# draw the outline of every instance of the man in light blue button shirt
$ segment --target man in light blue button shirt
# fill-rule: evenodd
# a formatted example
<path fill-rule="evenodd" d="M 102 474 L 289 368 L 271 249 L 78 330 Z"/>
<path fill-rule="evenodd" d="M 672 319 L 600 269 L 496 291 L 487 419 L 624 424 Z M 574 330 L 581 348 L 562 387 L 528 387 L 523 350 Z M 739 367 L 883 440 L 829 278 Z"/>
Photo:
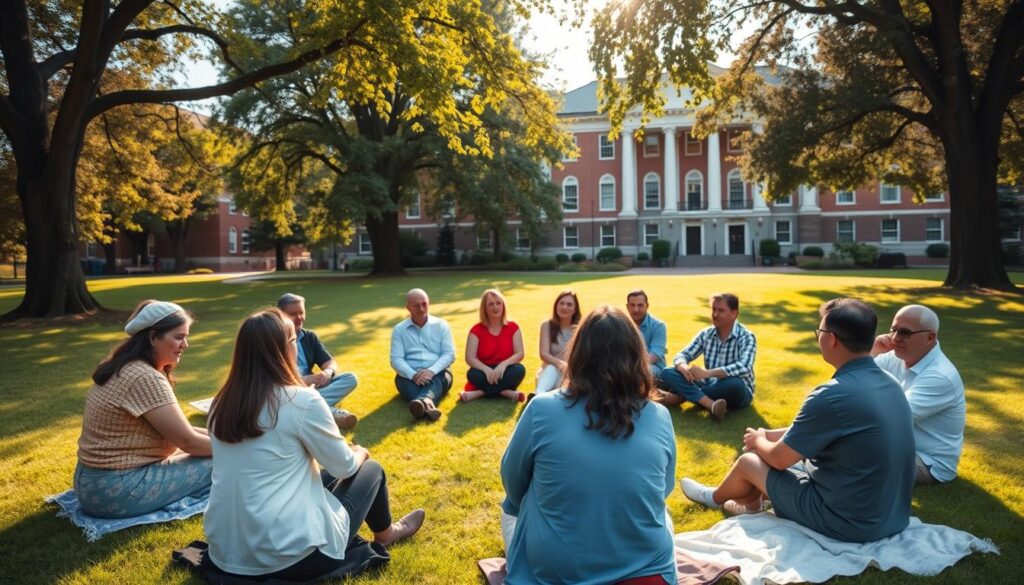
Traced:
<path fill-rule="evenodd" d="M 409 402 L 409 412 L 417 419 L 437 420 L 441 417 L 435 403 L 451 388 L 453 376 L 448 369 L 455 359 L 454 345 L 451 331 L 446 321 L 429 314 L 429 297 L 425 291 L 417 288 L 409 291 L 406 296 L 406 307 L 411 316 L 394 327 L 391 341 L 390 364 L 396 372 L 395 383 L 400 395 Z"/>
<path fill-rule="evenodd" d="M 649 303 L 646 293 L 642 290 L 634 290 L 627 295 L 627 309 L 632 319 L 639 329 L 646 348 L 649 367 L 653 376 L 657 379 L 665 364 L 665 357 L 667 346 L 667 331 L 664 323 L 648 313 Z"/>
<path fill-rule="evenodd" d="M 890 332 L 877 337 L 872 350 L 876 363 L 899 382 L 909 403 L 912 415 L 917 454 L 916 484 L 950 481 L 956 477 L 959 459 L 962 451 L 966 412 L 965 388 L 958 371 L 941 350 L 937 339 L 939 320 L 934 311 L 922 305 L 908 305 L 899 310 L 894 317 Z"/>

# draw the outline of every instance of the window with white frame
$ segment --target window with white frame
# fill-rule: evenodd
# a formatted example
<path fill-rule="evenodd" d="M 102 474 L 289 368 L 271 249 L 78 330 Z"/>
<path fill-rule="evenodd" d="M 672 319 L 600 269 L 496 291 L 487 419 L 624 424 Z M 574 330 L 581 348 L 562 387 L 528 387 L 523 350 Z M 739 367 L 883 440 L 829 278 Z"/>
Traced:
<path fill-rule="evenodd" d="M 360 232 L 358 236 L 358 248 L 359 254 L 367 255 L 368 254 L 372 254 L 372 245 L 368 233 L 364 232 Z"/>
<path fill-rule="evenodd" d="M 644 209 L 661 209 L 661 185 L 660 178 L 657 173 L 651 173 L 647 174 L 644 178 Z"/>
<path fill-rule="evenodd" d="M 242 231 L 241 240 L 241 250 L 243 254 L 249 254 L 251 245 L 251 229 L 246 229 Z"/>
<path fill-rule="evenodd" d="M 491 232 L 487 230 L 487 232 L 477 235 L 477 250 L 491 250 L 492 248 Z"/>
<path fill-rule="evenodd" d="M 775 238 L 778 243 L 783 244 L 787 244 L 792 243 L 791 228 L 791 221 L 786 220 L 775 221 Z"/>
<path fill-rule="evenodd" d="M 684 152 L 686 156 L 698 156 L 702 155 L 702 141 L 694 137 L 691 132 L 684 132 Z"/>
<path fill-rule="evenodd" d="M 900 241 L 900 223 L 898 219 L 883 219 L 881 223 L 881 243 L 894 243 Z"/>
<path fill-rule="evenodd" d="M 686 198 L 684 209 L 689 211 L 696 210 L 700 210 L 704 208 L 703 199 L 703 178 L 701 173 L 695 169 L 686 174 L 685 186 Z"/>
<path fill-rule="evenodd" d="M 421 217 L 420 198 L 420 193 L 417 191 L 407 207 L 406 212 L 407 219 L 418 219 Z"/>
<path fill-rule="evenodd" d="M 944 201 L 945 197 L 944 196 L 944 192 L 940 192 L 927 194 L 925 195 L 924 200 L 927 202 L 939 202 Z"/>
<path fill-rule="evenodd" d="M 774 206 L 792 206 L 792 194 L 787 194 L 777 198 L 774 202 Z"/>
<path fill-rule="evenodd" d="M 524 230 L 518 229 L 516 231 L 516 248 L 520 250 L 527 250 L 531 249 L 531 243 L 528 232 Z"/>
<path fill-rule="evenodd" d="M 894 204 L 900 202 L 900 188 L 898 185 L 882 183 L 880 189 L 880 202 L 884 204 Z"/>
<path fill-rule="evenodd" d="M 742 209 L 746 208 L 746 193 L 745 184 L 738 169 L 734 169 L 728 173 L 727 177 L 728 193 L 728 209 Z"/>
<path fill-rule="evenodd" d="M 563 230 L 563 248 L 578 248 L 579 246 L 578 226 L 565 226 Z"/>
<path fill-rule="evenodd" d="M 564 179 L 562 185 L 562 203 L 563 211 L 568 212 L 577 212 L 579 209 L 579 187 L 578 180 L 574 177 L 569 176 Z"/>
<path fill-rule="evenodd" d="M 615 155 L 615 146 L 614 141 L 610 140 L 607 134 L 599 134 L 599 159 L 604 160 L 614 159 Z"/>
<path fill-rule="evenodd" d="M 236 227 L 230 227 L 228 231 L 228 251 L 231 255 L 237 253 L 238 247 L 238 235 Z"/>
<path fill-rule="evenodd" d="M 228 213 L 231 215 L 236 215 L 237 213 L 237 207 L 235 202 L 232 197 L 232 199 L 228 202 Z"/>
<path fill-rule="evenodd" d="M 455 205 L 454 201 L 449 200 L 445 200 L 441 202 L 441 213 L 443 218 L 455 218 Z"/>
<path fill-rule="evenodd" d="M 616 230 L 614 225 L 600 226 L 600 237 L 601 247 L 612 247 L 616 246 Z"/>
<path fill-rule="evenodd" d="M 648 247 L 654 245 L 652 244 L 660 238 L 660 228 L 659 224 L 646 224 L 644 227 L 644 245 Z"/>
<path fill-rule="evenodd" d="M 855 191 L 851 190 L 841 190 L 835 192 L 836 200 L 836 205 L 854 205 L 856 202 Z"/>
<path fill-rule="evenodd" d="M 846 243 L 855 241 L 856 234 L 855 233 L 855 225 L 854 220 L 841 220 L 837 222 L 837 234 L 836 239 L 837 243 Z"/>
<path fill-rule="evenodd" d="M 660 156 L 660 144 L 659 137 L 655 134 L 645 134 L 643 145 L 643 157 L 648 158 L 656 157 Z"/>
<path fill-rule="evenodd" d="M 577 159 L 575 154 L 566 154 L 560 159 L 564 162 L 575 162 Z M 577 136 L 574 134 L 572 137 L 572 141 L 574 150 L 578 150 L 578 143 Z"/>
<path fill-rule="evenodd" d="M 599 211 L 614 211 L 616 206 L 615 179 L 610 175 L 605 175 L 600 179 L 599 188 Z"/>
<path fill-rule="evenodd" d="M 943 227 L 943 220 L 940 218 L 926 218 L 925 235 L 925 241 L 943 241 L 943 236 L 944 232 Z"/>

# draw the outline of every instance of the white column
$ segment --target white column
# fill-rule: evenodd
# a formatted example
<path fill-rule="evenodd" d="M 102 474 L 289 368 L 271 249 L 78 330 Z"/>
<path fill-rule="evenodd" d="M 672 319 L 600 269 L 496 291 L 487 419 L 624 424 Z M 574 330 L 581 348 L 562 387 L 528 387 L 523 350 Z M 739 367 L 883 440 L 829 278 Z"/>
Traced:
<path fill-rule="evenodd" d="M 798 190 L 800 201 L 799 212 L 816 212 L 821 210 L 818 204 L 816 187 L 809 185 L 801 185 Z"/>
<path fill-rule="evenodd" d="M 619 217 L 636 217 L 636 173 L 635 142 L 633 134 L 634 128 L 624 127 L 621 135 L 622 145 L 622 183 L 621 188 L 622 204 Z"/>
<path fill-rule="evenodd" d="M 708 211 L 721 211 L 722 191 L 719 132 L 716 130 L 708 136 L 708 154 L 707 185 Z"/>
<path fill-rule="evenodd" d="M 768 210 L 768 205 L 762 193 L 764 187 L 759 183 L 753 183 L 751 186 L 753 202 L 753 209 L 756 211 L 764 211 Z"/>
<path fill-rule="evenodd" d="M 664 154 L 664 196 L 665 200 L 664 213 L 674 213 L 678 211 L 679 194 L 679 183 L 678 160 L 676 149 L 676 127 L 668 127 L 663 129 L 665 145 Z"/>

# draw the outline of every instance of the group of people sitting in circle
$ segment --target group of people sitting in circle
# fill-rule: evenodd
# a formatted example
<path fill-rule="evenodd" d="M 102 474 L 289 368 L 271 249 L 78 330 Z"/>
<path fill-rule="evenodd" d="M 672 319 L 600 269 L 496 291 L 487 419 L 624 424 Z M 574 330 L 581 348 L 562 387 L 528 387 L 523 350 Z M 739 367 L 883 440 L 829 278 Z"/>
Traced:
<path fill-rule="evenodd" d="M 227 379 L 214 397 L 206 428 L 191 426 L 174 396 L 174 370 L 187 347 L 191 316 L 174 302 L 142 301 L 125 327 L 127 336 L 96 369 L 86 403 L 73 486 L 84 512 L 102 518 L 133 517 L 157 510 L 186 496 L 210 496 L 204 526 L 209 545 L 202 562 L 206 570 L 252 581 L 313 581 L 325 575 L 355 574 L 365 567 L 366 550 L 387 556 L 386 547 L 419 531 L 426 513 L 420 508 L 395 521 L 390 510 L 386 473 L 365 448 L 347 442 L 338 431 L 355 425 L 355 416 L 336 405 L 358 385 L 355 375 L 343 373 L 314 332 L 304 329 L 305 299 L 286 293 L 276 307 L 252 313 L 240 326 Z M 565 290 L 555 298 L 551 319 L 541 324 L 536 391 L 520 417 L 499 467 L 505 491 L 500 523 L 507 556 L 507 583 L 616 583 L 635 585 L 675 582 L 674 529 L 665 502 L 676 486 L 676 440 L 668 407 L 691 401 L 715 419 L 752 403 L 756 337 L 738 321 L 739 298 L 727 292 L 710 297 L 711 322 L 665 366 L 666 326 L 650 314 L 644 291 L 629 292 L 626 311 L 603 304 L 584 317 L 576 294 Z M 686 476 L 680 483 L 683 494 L 695 503 L 739 515 L 767 510 L 841 541 L 866 542 L 897 534 L 908 525 L 913 484 L 951 481 L 957 474 L 966 415 L 964 387 L 957 370 L 938 347 L 939 318 L 927 306 L 908 305 L 895 314 L 890 331 L 876 337 L 877 317 L 869 305 L 854 299 L 836 299 L 822 304 L 815 336 L 820 354 L 836 373 L 809 393 L 790 427 L 745 429 L 742 453 L 718 485 L 704 485 Z M 447 322 L 430 314 L 427 292 L 414 288 L 405 296 L 409 317 L 393 328 L 390 356 L 396 387 L 415 419 L 439 420 L 438 402 L 453 384 L 454 343 Z M 525 377 L 523 337 L 498 290 L 483 293 L 477 323 L 466 340 L 467 382 L 461 401 L 493 395 L 526 402 L 518 388 Z M 372 545 L 356 535 L 364 521 L 373 534 Z"/>

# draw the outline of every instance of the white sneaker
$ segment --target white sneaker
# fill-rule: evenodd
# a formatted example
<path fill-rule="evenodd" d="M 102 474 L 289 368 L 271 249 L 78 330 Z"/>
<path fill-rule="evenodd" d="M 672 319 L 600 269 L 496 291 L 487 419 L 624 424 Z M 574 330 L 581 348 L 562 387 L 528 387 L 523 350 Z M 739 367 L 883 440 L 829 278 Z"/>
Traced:
<path fill-rule="evenodd" d="M 720 508 L 721 506 L 713 501 L 714 488 L 702 484 L 688 477 L 684 477 L 680 482 L 681 489 L 686 497 L 692 501 L 712 508 Z"/>

